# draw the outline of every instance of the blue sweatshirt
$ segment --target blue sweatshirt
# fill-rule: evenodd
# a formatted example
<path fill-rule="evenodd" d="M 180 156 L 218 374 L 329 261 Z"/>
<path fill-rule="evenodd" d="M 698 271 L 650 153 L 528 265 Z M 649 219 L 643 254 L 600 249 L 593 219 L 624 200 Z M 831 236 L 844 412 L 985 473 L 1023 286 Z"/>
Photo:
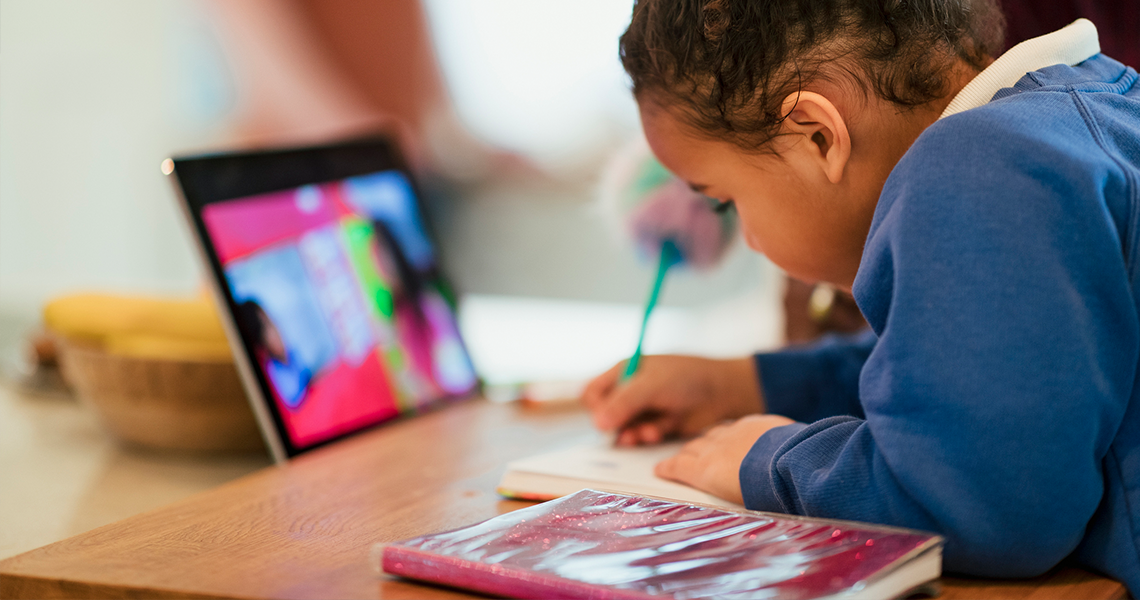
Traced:
<path fill-rule="evenodd" d="M 873 330 L 863 335 L 755 357 L 769 410 L 801 422 L 771 430 L 757 441 L 741 466 L 740 479 L 747 508 L 889 524 L 938 532 L 946 537 L 945 570 L 999 578 L 1039 575 L 1066 558 L 1124 582 L 1135 597 L 1140 595 L 1140 107 L 1137 71 L 1099 54 L 1075 67 L 1059 65 L 1032 72 L 982 106 L 937 121 L 920 136 L 890 174 L 876 209 L 852 293 Z"/>

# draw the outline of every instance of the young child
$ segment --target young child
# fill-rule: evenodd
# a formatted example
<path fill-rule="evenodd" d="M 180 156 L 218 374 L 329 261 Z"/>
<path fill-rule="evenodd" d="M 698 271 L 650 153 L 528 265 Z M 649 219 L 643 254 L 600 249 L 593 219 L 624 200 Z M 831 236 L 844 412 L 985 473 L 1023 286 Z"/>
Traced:
<path fill-rule="evenodd" d="M 991 0 L 639 0 L 620 46 L 650 145 L 663 164 L 698 191 L 736 206 L 749 245 L 801 280 L 830 282 L 852 292 L 872 328 L 864 335 L 732 361 L 650 356 L 630 381 L 619 385 L 620 365 L 593 381 L 582 398 L 599 429 L 616 431 L 621 444 L 653 443 L 669 436 L 697 436 L 678 455 L 658 465 L 658 473 L 756 509 L 898 525 L 939 532 L 946 537 L 945 568 L 951 572 L 1000 577 L 1036 576 L 1067 558 L 1120 580 L 1140 596 L 1140 94 L 1137 72 L 1099 53 L 1095 27 L 1084 20 L 990 58 L 1001 45 L 1001 17 Z"/>

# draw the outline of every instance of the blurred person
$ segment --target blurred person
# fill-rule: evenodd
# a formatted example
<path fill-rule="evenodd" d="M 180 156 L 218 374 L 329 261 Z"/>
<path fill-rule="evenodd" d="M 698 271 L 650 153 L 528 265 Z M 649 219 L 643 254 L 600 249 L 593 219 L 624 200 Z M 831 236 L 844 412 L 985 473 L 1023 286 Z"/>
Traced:
<path fill-rule="evenodd" d="M 290 409 L 296 409 L 305 401 L 313 375 L 310 370 L 287 345 L 279 329 L 264 309 L 254 300 L 247 300 L 238 305 L 237 316 L 238 323 L 247 340 L 251 341 L 254 346 L 254 353 L 262 369 L 269 379 L 279 399 Z"/>

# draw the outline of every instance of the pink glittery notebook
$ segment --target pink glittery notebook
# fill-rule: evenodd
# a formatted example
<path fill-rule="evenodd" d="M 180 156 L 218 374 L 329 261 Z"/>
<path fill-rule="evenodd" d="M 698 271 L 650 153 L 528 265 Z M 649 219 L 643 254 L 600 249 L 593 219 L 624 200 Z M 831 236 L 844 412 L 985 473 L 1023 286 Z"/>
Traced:
<path fill-rule="evenodd" d="M 850 522 L 806 518 L 741 510 L 735 511 L 637 496 L 584 490 L 560 499 L 511 512 L 462 529 L 419 537 L 383 547 L 381 562 L 384 572 L 417 580 L 504 597 L 525 598 L 657 599 L 662 598 L 775 598 L 795 600 L 822 598 L 878 599 L 899 597 L 936 581 L 940 575 L 942 538 L 929 533 Z"/>

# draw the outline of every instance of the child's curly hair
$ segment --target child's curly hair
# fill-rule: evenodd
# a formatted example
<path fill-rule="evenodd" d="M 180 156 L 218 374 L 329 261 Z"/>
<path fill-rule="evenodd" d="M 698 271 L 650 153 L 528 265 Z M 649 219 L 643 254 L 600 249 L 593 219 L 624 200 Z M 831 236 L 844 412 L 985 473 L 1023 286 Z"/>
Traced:
<path fill-rule="evenodd" d="M 783 99 L 813 80 L 846 76 L 863 89 L 904 108 L 922 105 L 947 93 L 949 69 L 959 58 L 979 71 L 1002 46 L 1005 22 L 994 0 L 636 0 L 630 25 L 619 41 L 621 60 L 632 81 L 634 95 L 673 109 L 696 131 L 710 138 L 727 140 L 746 150 L 760 151 L 777 133 L 783 118 Z"/>

